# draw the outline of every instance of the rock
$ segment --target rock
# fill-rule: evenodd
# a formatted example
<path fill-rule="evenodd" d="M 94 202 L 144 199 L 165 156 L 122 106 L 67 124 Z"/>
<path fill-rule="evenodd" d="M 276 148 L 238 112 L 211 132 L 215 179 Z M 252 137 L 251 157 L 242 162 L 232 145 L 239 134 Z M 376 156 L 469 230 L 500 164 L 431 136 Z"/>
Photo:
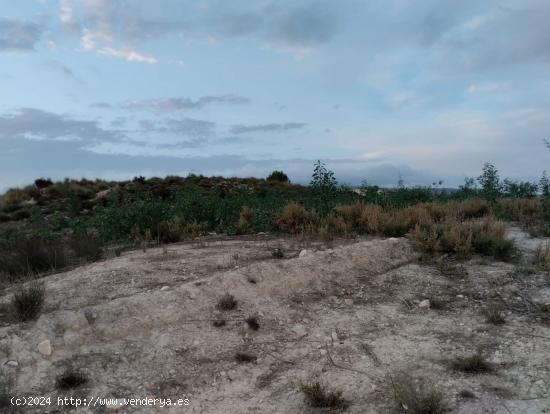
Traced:
<path fill-rule="evenodd" d="M 308 253 L 306 249 L 304 249 L 300 251 L 299 256 L 300 258 L 305 257 Z"/>
<path fill-rule="evenodd" d="M 354 303 L 353 299 L 349 298 L 345 298 L 347 299 L 344 299 L 345 304 L 350 306 L 354 304 Z"/>
<path fill-rule="evenodd" d="M 159 290 L 164 291 L 165 291 L 169 289 L 169 286 L 164 286 Z"/>
<path fill-rule="evenodd" d="M 459 299 L 463 299 L 464 297 L 464 295 L 460 294 L 459 294 L 455 296 Z"/>
<path fill-rule="evenodd" d="M 18 362 L 14 360 L 9 360 L 11 361 L 7 361 L 6 364 L 7 365 L 11 367 L 16 367 L 18 366 Z"/>
<path fill-rule="evenodd" d="M 296 335 L 301 336 L 305 335 L 307 332 L 306 328 L 302 325 L 301 324 L 297 324 L 292 327 L 292 330 Z"/>
<path fill-rule="evenodd" d="M 43 355 L 46 356 L 47 356 L 51 355 L 52 351 L 50 340 L 46 340 L 41 342 L 38 344 L 38 352 Z"/>
<path fill-rule="evenodd" d="M 430 308 L 430 301 L 427 299 L 425 299 L 418 304 L 419 308 L 425 309 Z"/>

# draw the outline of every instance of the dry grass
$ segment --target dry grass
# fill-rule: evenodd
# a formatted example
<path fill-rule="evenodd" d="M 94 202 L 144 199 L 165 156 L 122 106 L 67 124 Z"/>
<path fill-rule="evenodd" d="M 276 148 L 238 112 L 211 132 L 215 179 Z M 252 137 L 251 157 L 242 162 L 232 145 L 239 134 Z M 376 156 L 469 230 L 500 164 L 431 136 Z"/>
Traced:
<path fill-rule="evenodd" d="M 486 319 L 486 322 L 496 325 L 504 324 L 506 320 L 504 315 L 502 306 L 496 302 L 491 302 L 484 308 L 483 313 Z"/>
<path fill-rule="evenodd" d="M 255 209 L 245 206 L 244 205 L 241 212 L 236 226 L 236 230 L 237 234 L 246 234 L 249 230 L 251 225 L 255 218 Z"/>
<path fill-rule="evenodd" d="M 308 384 L 301 384 L 300 389 L 304 396 L 306 403 L 310 406 L 315 408 L 336 409 L 344 409 L 348 406 L 348 402 L 342 397 L 342 391 L 332 391 L 330 390 L 319 382 L 316 382 Z"/>
<path fill-rule="evenodd" d="M 523 222 L 530 222 L 541 216 L 543 209 L 542 203 L 540 199 L 533 198 L 531 199 L 505 198 L 507 199 L 499 199 L 496 206 L 501 216 L 508 220 Z"/>
<path fill-rule="evenodd" d="M 550 270 L 550 242 L 540 243 L 537 248 L 535 252 L 534 260 L 534 264 L 539 268 L 548 271 Z"/>
<path fill-rule="evenodd" d="M 448 405 L 443 394 L 436 386 L 429 382 L 415 380 L 410 376 L 402 373 L 399 377 L 392 381 L 392 385 L 395 399 L 402 408 L 405 408 L 406 412 L 412 414 L 442 414 L 448 410 Z"/>
<path fill-rule="evenodd" d="M 285 207 L 281 213 L 277 216 L 276 221 L 280 229 L 285 232 L 295 235 L 306 233 L 318 222 L 318 218 L 316 214 L 308 211 L 302 206 L 294 202 L 290 202 Z"/>
<path fill-rule="evenodd" d="M 14 294 L 12 301 L 12 307 L 16 317 L 21 321 L 28 321 L 37 319 L 41 312 L 45 298 L 45 290 L 43 285 L 34 281 L 26 287 L 19 288 Z"/>

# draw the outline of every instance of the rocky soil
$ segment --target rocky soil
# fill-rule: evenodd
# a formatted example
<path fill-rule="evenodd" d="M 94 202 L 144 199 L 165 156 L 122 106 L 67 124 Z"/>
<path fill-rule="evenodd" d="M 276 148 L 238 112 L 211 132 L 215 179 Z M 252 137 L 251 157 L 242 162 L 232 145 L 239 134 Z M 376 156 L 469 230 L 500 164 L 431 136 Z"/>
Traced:
<path fill-rule="evenodd" d="M 501 263 L 478 257 L 466 262 L 422 259 L 406 239 L 363 239 L 305 246 L 291 240 L 263 236 L 215 240 L 209 239 L 141 251 L 124 252 L 121 256 L 44 278 L 47 303 L 38 321 L 17 323 L 5 313 L 0 318 L 0 368 L 9 396 L 52 396 L 51 406 L 0 408 L 6 412 L 71 412 L 71 408 L 57 406 L 57 396 L 132 398 L 188 398 L 188 407 L 91 406 L 77 408 L 78 413 L 296 413 L 321 412 L 306 405 L 299 383 L 315 380 L 342 392 L 349 405 L 347 413 L 387 413 L 406 412 L 394 399 L 390 380 L 402 372 L 434 382 L 444 393 L 452 413 L 550 413 L 550 315 L 540 311 L 539 304 L 550 303 L 550 275 L 529 265 L 538 242 L 512 226 L 509 234 L 519 243 L 524 256 L 519 263 Z M 481 351 L 496 368 L 489 374 L 466 374 L 452 369 L 451 360 Z M 69 369 L 83 374 L 88 381 L 76 389 L 60 390 L 55 381 Z M 507 321 L 501 325 L 488 324 L 482 310 L 493 302 L 501 303 Z M 235 310 L 218 310 L 218 300 L 228 292 L 238 301 Z M 0 303 L 7 309 L 15 287 L 0 292 Z M 285 258 L 273 258 L 272 251 L 280 246 Z M 244 321 L 251 316 L 257 316 L 258 329 Z M 247 355 L 251 361 L 236 360 L 239 353 Z"/>

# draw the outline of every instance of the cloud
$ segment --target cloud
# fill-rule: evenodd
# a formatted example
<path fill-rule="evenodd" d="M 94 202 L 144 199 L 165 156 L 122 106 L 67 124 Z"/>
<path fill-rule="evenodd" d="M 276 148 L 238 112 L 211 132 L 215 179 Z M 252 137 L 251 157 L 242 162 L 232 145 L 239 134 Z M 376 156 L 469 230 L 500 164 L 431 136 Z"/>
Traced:
<path fill-rule="evenodd" d="M 225 94 L 227 95 L 211 96 L 203 96 L 195 100 L 184 97 L 178 97 L 154 99 L 127 102 L 120 105 L 122 109 L 139 111 L 162 112 L 176 112 L 187 111 L 197 109 L 201 109 L 206 106 L 211 104 L 218 103 L 236 105 L 248 104 L 250 99 L 234 94 Z"/>
<path fill-rule="evenodd" d="M 74 73 L 69 67 L 61 62 L 55 60 L 51 60 L 47 62 L 47 65 L 57 70 L 64 76 L 67 78 L 72 80 L 78 83 L 83 83 Z"/>
<path fill-rule="evenodd" d="M 156 64 L 157 60 L 155 57 L 148 55 L 143 54 L 131 49 L 116 49 L 110 46 L 101 48 L 98 52 L 101 54 L 117 58 L 120 58 L 130 62 L 139 62 L 151 64 Z"/>
<path fill-rule="evenodd" d="M 97 102 L 90 105 L 92 108 L 105 109 L 111 109 L 112 107 L 112 105 L 106 102 Z"/>
<path fill-rule="evenodd" d="M 234 134 L 243 134 L 253 132 L 282 132 L 292 130 L 300 129 L 304 128 L 308 124 L 302 123 L 294 123 L 275 123 L 255 125 L 235 125 L 230 128 L 230 132 Z"/>
<path fill-rule="evenodd" d="M 0 17 L 0 51 L 14 51 L 18 52 L 27 51 L 33 51 L 37 43 L 40 41 L 42 33 L 42 28 L 34 23 Z"/>
<path fill-rule="evenodd" d="M 89 121 L 77 120 L 65 115 L 60 115 L 34 108 L 21 108 L 15 113 L 0 116 L 0 139 L 16 139 L 58 141 L 80 141 L 113 140 L 120 138 L 119 134 L 114 131 L 105 130 L 98 126 L 97 121 Z"/>

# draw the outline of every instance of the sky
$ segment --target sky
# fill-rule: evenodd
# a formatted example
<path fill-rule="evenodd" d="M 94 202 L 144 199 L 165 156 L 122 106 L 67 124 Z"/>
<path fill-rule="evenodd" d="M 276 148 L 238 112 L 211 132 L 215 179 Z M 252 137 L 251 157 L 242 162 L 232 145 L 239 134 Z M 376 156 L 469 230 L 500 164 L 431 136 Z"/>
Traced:
<path fill-rule="evenodd" d="M 494 163 L 504 178 L 537 180 L 548 165 L 550 154 L 542 140 L 550 138 L 550 2 L 546 0 L 315 0 L 20 0 L 4 3 L 0 12 L 0 190 L 31 183 L 36 177 L 126 179 L 137 175 L 154 176 L 197 174 L 264 177 L 274 169 L 283 169 L 294 182 L 308 183 L 314 160 L 321 159 L 342 183 L 395 185 L 400 176 L 406 185 L 423 185 L 443 179 L 443 186 L 458 186 L 466 176 L 478 176 L 484 162 Z"/>

